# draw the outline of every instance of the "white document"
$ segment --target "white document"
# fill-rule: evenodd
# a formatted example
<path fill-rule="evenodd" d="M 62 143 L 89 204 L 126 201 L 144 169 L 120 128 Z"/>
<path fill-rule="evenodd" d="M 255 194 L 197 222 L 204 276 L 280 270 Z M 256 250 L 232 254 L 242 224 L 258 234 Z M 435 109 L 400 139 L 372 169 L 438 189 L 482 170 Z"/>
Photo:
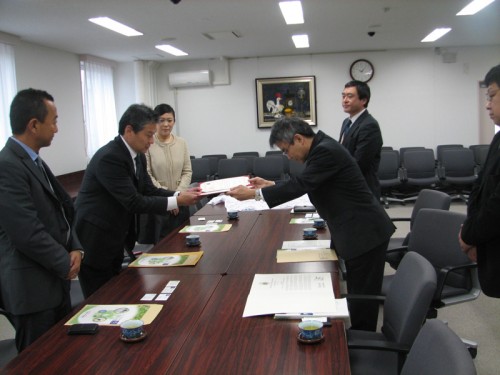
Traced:
<path fill-rule="evenodd" d="M 316 314 L 322 312 L 334 312 L 336 309 L 334 294 L 330 273 L 296 273 L 294 274 L 256 274 L 253 281 L 243 314 L 244 317 L 281 313 L 294 312 Z"/>
<path fill-rule="evenodd" d="M 330 249 L 330 240 L 299 240 L 297 241 L 284 241 L 281 250 L 303 250 Z"/>
<path fill-rule="evenodd" d="M 239 177 L 228 178 L 222 179 L 212 180 L 201 183 L 199 186 L 201 190 L 201 195 L 205 195 L 219 193 L 228 191 L 232 188 L 240 185 L 247 186 L 249 185 L 249 180 L 248 176 L 241 176 Z"/>
<path fill-rule="evenodd" d="M 341 299 L 335 299 L 336 310 L 334 311 L 315 313 L 291 313 L 275 314 L 275 319 L 303 319 L 301 320 L 309 319 L 311 320 L 315 318 L 326 317 L 337 319 L 349 320 L 349 314 L 347 301 L 346 297 Z"/>

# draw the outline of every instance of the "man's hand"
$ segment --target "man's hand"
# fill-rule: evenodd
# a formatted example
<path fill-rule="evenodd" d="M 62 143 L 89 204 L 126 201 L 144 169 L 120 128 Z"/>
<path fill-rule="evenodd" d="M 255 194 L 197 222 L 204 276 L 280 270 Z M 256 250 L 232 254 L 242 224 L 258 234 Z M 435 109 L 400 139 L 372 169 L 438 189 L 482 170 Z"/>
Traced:
<path fill-rule="evenodd" d="M 73 279 L 78 275 L 80 268 L 82 259 L 82 255 L 80 251 L 81 250 L 74 250 L 69 253 L 70 257 L 70 268 L 69 272 L 67 276 L 67 279 Z"/>
<path fill-rule="evenodd" d="M 187 206 L 192 205 L 199 201 L 201 198 L 198 187 L 187 191 L 182 192 L 177 195 L 177 202 L 178 206 Z"/>
<path fill-rule="evenodd" d="M 240 185 L 230 189 L 226 194 L 236 199 L 241 201 L 243 200 L 254 199 L 255 197 L 255 189 L 249 188 L 242 185 Z"/>
<path fill-rule="evenodd" d="M 462 250 L 468 257 L 471 261 L 476 262 L 477 262 L 477 250 L 476 246 L 465 243 L 462 239 L 461 235 L 462 225 L 461 227 L 458 236 L 458 238 L 459 244 Z"/>
<path fill-rule="evenodd" d="M 171 210 L 168 212 L 172 215 L 177 216 L 179 214 L 179 210 L 178 208 L 176 209 Z"/>
<path fill-rule="evenodd" d="M 248 180 L 252 188 L 256 189 L 260 189 L 266 187 L 275 185 L 275 182 L 266 180 L 260 177 L 255 177 Z"/>

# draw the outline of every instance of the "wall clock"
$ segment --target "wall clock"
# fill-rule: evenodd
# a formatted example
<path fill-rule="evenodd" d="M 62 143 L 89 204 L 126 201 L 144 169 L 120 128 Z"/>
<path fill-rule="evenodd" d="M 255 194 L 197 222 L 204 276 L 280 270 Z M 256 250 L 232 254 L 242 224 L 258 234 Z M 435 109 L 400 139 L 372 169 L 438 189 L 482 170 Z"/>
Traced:
<path fill-rule="evenodd" d="M 365 59 L 358 59 L 351 64 L 350 69 L 350 75 L 352 79 L 357 80 L 364 82 L 370 81 L 373 77 L 374 73 L 374 69 L 373 64 L 369 61 Z"/>

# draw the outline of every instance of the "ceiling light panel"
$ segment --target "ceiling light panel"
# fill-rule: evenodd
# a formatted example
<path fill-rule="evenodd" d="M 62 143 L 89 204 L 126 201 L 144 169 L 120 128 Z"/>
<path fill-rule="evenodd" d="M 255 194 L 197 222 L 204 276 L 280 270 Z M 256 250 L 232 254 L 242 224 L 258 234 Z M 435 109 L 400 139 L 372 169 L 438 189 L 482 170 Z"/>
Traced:
<path fill-rule="evenodd" d="M 437 28 L 433 31 L 423 39 L 422 38 L 421 42 L 433 42 L 437 40 L 443 36 L 450 31 L 451 31 L 451 28 Z"/>
<path fill-rule="evenodd" d="M 156 48 L 175 56 L 186 56 L 189 54 L 173 46 L 164 44 L 165 45 L 157 45 L 155 46 Z"/>
<path fill-rule="evenodd" d="M 475 14 L 496 0 L 473 0 L 473 1 L 463 8 L 460 12 L 456 14 L 458 16 L 473 15 Z"/>
<path fill-rule="evenodd" d="M 309 48 L 309 41 L 307 33 L 302 35 L 293 35 L 292 38 L 296 48 Z"/>
<path fill-rule="evenodd" d="M 89 21 L 93 23 L 108 29 L 129 37 L 132 36 L 139 36 L 144 34 L 132 28 L 112 19 L 108 17 L 97 17 L 95 18 L 90 18 Z"/>
<path fill-rule="evenodd" d="M 283 1 L 279 3 L 279 5 L 282 13 L 285 20 L 286 24 L 303 24 L 304 20 L 302 6 L 300 1 Z"/>

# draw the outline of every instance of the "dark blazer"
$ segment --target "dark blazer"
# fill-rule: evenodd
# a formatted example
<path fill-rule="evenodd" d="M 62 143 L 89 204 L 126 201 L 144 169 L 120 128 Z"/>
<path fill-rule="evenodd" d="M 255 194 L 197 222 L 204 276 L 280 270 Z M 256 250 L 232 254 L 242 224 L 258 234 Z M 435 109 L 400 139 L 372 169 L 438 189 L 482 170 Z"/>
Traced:
<path fill-rule="evenodd" d="M 461 236 L 465 243 L 477 246 L 477 261 L 479 278 L 482 289 L 485 294 L 492 297 L 500 297 L 500 232 L 499 228 L 500 218 L 500 133 L 497 133 L 493 139 L 484 165 L 474 185 L 469 198 L 467 217 L 462 229 Z"/>
<path fill-rule="evenodd" d="M 0 153 L 0 282 L 2 289 L 3 301 L 7 310 L 16 315 L 33 313 L 58 307 L 69 292 L 70 280 L 65 280 L 70 270 L 70 251 L 82 248 L 75 233 L 71 234 L 68 241 L 68 225 L 63 214 L 63 209 L 69 224 L 73 221 L 74 211 L 71 199 L 58 182 L 46 164 L 44 166 L 54 191 L 50 187 L 42 172 L 22 147 L 10 138 Z"/>
<path fill-rule="evenodd" d="M 262 189 L 262 195 L 270 208 L 298 197 L 306 193 L 322 218 L 326 220 L 332 236 L 332 246 L 343 259 L 349 260 L 363 254 L 389 240 L 395 228 L 390 219 L 380 204 L 371 193 L 366 184 L 355 161 L 339 143 L 319 130 L 315 136 L 302 173 L 281 184 Z"/>
<path fill-rule="evenodd" d="M 123 255 L 124 247 L 132 248 L 137 236 L 135 224 L 135 216 L 139 213 L 152 213 L 165 215 L 167 212 L 168 196 L 172 196 L 175 192 L 157 188 L 153 185 L 147 172 L 145 154 L 139 153 L 140 162 L 138 168 L 138 176 L 135 172 L 134 162 L 122 138 L 118 136 L 96 152 L 86 169 L 81 188 L 76 201 L 77 214 L 75 227 L 84 247 L 85 253 L 83 264 L 99 269 L 109 267 L 112 260 Z"/>
<path fill-rule="evenodd" d="M 356 160 L 367 183 L 370 189 L 379 200 L 381 195 L 379 180 L 377 176 L 377 172 L 380 164 L 381 150 L 383 143 L 381 132 L 378 122 L 366 110 L 352 125 L 346 136 L 343 137 L 342 144 Z M 349 119 L 344 120 L 341 129 L 341 137 Z"/>

